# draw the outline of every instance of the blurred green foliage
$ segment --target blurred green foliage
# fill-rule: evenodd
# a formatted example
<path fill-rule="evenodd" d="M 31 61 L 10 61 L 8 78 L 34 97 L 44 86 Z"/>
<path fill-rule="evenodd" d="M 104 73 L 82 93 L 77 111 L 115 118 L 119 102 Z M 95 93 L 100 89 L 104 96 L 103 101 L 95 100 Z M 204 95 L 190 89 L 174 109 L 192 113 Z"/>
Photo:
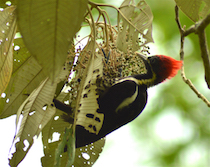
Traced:
<path fill-rule="evenodd" d="M 141 116 L 136 120 L 132 127 L 137 142 L 142 139 L 146 141 L 146 143 L 153 143 L 145 147 L 155 148 L 153 153 L 149 152 L 145 153 L 151 155 L 147 161 L 152 166 L 165 166 L 170 167 L 174 166 L 197 167 L 206 167 L 210 165 L 210 157 L 209 153 L 210 147 L 210 110 L 204 102 L 196 96 L 192 90 L 183 82 L 180 75 L 177 75 L 176 77 L 167 83 L 163 83 L 158 89 L 157 95 L 147 103 L 148 105 Z M 147 2 L 150 6 L 154 16 L 154 38 L 156 47 L 161 52 L 157 54 L 165 54 L 179 59 L 180 39 L 179 31 L 175 20 L 175 2 L 171 0 L 160 0 L 162 1 L 147 0 Z M 198 90 L 202 93 L 210 100 L 210 90 L 208 89 L 204 79 L 204 73 L 202 60 L 200 54 L 198 39 L 197 35 L 191 34 L 185 39 L 185 62 L 184 60 L 186 76 L 191 80 Z M 180 18 L 182 26 L 186 25 L 186 29 L 194 23 L 180 11 Z M 165 127 L 162 129 L 156 129 L 160 121 Z M 169 121 L 165 121 L 164 116 L 167 116 L 171 114 L 173 115 Z M 209 26 L 206 30 L 208 41 L 210 36 Z M 174 132 L 174 136 L 170 137 L 171 133 L 165 134 L 169 131 Z M 179 122 L 175 125 L 173 120 L 178 118 Z M 136 132 L 141 128 L 139 135 L 136 136 Z M 181 132 L 176 131 L 180 131 L 179 124 L 181 125 Z M 164 136 L 168 136 L 168 138 L 164 140 Z M 157 118 L 162 117 L 161 120 Z M 176 135 L 180 133 L 180 136 Z"/>

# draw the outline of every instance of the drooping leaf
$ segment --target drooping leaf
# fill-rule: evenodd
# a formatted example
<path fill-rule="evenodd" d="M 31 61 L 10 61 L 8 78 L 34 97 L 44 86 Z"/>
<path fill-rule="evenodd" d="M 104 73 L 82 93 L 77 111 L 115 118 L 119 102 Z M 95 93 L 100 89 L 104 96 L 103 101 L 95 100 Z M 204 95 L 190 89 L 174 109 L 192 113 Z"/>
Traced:
<path fill-rule="evenodd" d="M 122 12 L 120 13 L 119 14 L 119 18 L 118 22 L 120 22 L 121 21 L 117 38 L 116 44 L 119 50 L 120 50 L 126 53 L 128 49 L 132 49 L 133 52 L 139 50 L 141 46 L 147 44 L 145 43 L 153 42 L 152 35 L 152 26 L 153 16 L 150 8 L 144 0 L 140 0 L 138 4 L 136 5 L 135 6 L 134 0 L 124 0 L 124 1 L 118 9 Z"/>
<path fill-rule="evenodd" d="M 18 1 L 17 12 L 19 28 L 22 35 L 25 43 L 27 47 L 31 53 L 41 65 L 45 73 L 54 81 L 55 77 L 59 74 L 60 70 L 66 59 L 68 50 L 75 34 L 80 28 L 83 20 L 87 5 L 87 0 L 30 0 L 22 0 Z"/>
<path fill-rule="evenodd" d="M 55 134 L 62 135 L 64 131 L 65 127 L 69 127 L 69 124 L 65 122 L 62 118 L 63 112 L 59 110 L 57 110 L 54 118 L 51 119 L 51 120 L 42 131 L 43 137 L 44 152 L 45 156 L 43 157 L 42 158 L 42 163 L 43 167 L 50 167 L 54 165 L 55 154 L 54 153 L 57 148 L 60 141 L 56 141 L 52 142 L 54 133 Z M 104 139 L 96 142 L 85 147 L 83 147 L 76 149 L 75 159 L 74 163 L 74 167 L 87 166 L 89 166 L 93 164 L 97 159 L 104 145 Z M 88 79 L 92 79 L 92 72 L 96 67 L 101 68 L 100 65 L 102 65 L 100 61 L 95 61 L 95 65 L 90 62 L 91 63 L 86 62 L 85 64 L 86 68 L 85 70 L 82 68 L 78 68 L 77 73 L 77 77 L 82 78 L 82 80 L 79 85 L 81 90 L 83 88 L 82 83 L 84 79 L 84 82 L 88 82 L 86 78 L 86 74 Z M 83 62 L 81 60 L 91 56 L 92 51 L 94 47 L 94 42 L 90 40 L 86 46 L 83 50 L 79 57 L 79 62 Z M 66 152 L 62 154 L 61 165 L 61 167 L 64 167 L 67 160 L 68 159 L 67 152 Z M 61 102 L 65 101 L 63 97 L 65 97 L 65 95 L 62 91 L 61 94 L 56 98 Z M 98 60 L 97 57 L 101 55 L 96 54 L 94 57 Z M 90 72 L 83 72 L 85 71 L 89 71 Z M 88 69 L 89 66 L 89 70 Z"/>
<path fill-rule="evenodd" d="M 208 0 L 175 0 L 175 1 L 178 6 L 192 21 L 196 22 L 201 19 L 208 15 L 210 12 L 210 1 Z"/>
<path fill-rule="evenodd" d="M 5 95 L 7 95 L 3 98 L 0 98 L 0 118 L 4 118 L 9 116 L 15 114 L 20 106 L 23 102 L 28 96 L 46 76 L 43 71 L 41 67 L 38 63 L 30 54 L 24 44 L 22 38 L 19 38 L 14 40 L 14 47 L 19 49 L 15 49 L 14 54 L 13 73 L 8 86 L 6 90 L 5 91 Z M 59 76 L 55 80 L 56 83 L 62 81 L 66 78 L 68 78 L 68 76 L 70 72 L 71 67 L 73 64 L 73 58 L 67 60 L 71 62 L 70 64 L 66 63 L 61 69 Z"/>
<path fill-rule="evenodd" d="M 13 42 L 16 31 L 16 26 L 15 7 L 13 6 L 5 8 L 3 11 L 0 11 L 0 61 L 1 59 L 0 64 L 0 94 L 4 92 L 8 84 L 12 73 L 13 61 Z"/>
<path fill-rule="evenodd" d="M 103 63 L 102 56 L 99 54 L 95 53 L 95 55 L 91 56 L 90 60 L 90 64 L 85 68 L 88 68 L 87 76 L 85 79 L 84 88 L 83 86 L 82 91 L 81 98 L 79 104 L 80 104 L 79 108 L 80 112 L 77 115 L 77 120 L 76 124 L 82 126 L 91 133 L 95 133 L 98 134 L 101 128 L 103 123 L 104 115 L 101 113 L 96 112 L 99 107 L 98 104 L 97 99 L 99 96 L 96 91 L 97 87 L 96 84 L 96 80 L 98 76 L 102 77 L 103 73 Z M 90 118 L 85 115 L 90 114 L 94 115 L 94 117 L 92 118 Z M 100 118 L 100 122 L 95 120 L 96 116 L 99 120 Z M 91 127 L 88 125 L 92 125 Z"/>
<path fill-rule="evenodd" d="M 34 137 L 39 135 L 39 134 L 43 128 L 48 122 L 55 113 L 56 109 L 52 104 L 52 102 L 57 84 L 52 84 L 52 81 L 48 78 L 46 78 L 39 86 L 38 88 L 33 91 L 30 95 L 24 102 L 19 109 L 17 113 L 16 126 L 21 125 L 17 129 L 16 135 L 14 139 L 13 144 L 15 144 L 16 151 L 13 154 L 12 158 L 10 161 L 10 166 L 13 167 L 17 166 L 22 160 L 25 156 L 32 145 L 34 140 Z"/>

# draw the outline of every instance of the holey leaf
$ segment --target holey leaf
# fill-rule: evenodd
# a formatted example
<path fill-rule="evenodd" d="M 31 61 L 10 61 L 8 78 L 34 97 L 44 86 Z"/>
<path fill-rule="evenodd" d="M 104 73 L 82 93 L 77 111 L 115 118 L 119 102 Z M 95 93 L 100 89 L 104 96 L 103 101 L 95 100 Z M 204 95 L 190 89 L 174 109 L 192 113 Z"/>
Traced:
<path fill-rule="evenodd" d="M 140 0 L 138 4 L 136 5 L 135 6 L 134 0 L 124 0 L 124 1 L 119 8 L 119 10 L 120 10 L 118 23 L 120 27 L 119 26 L 119 31 L 116 42 L 118 49 L 126 53 L 128 49 L 132 48 L 132 51 L 136 51 L 140 49 L 141 46 L 147 44 L 145 43 L 153 42 L 152 35 L 152 25 L 153 15 L 150 8 L 144 0 Z"/>
<path fill-rule="evenodd" d="M 178 6 L 189 18 L 195 22 L 201 19 L 202 19 L 210 13 L 210 1 L 208 0 L 175 0 L 175 1 Z"/>
<path fill-rule="evenodd" d="M 95 142 L 90 144 L 83 147 L 77 148 L 75 152 L 75 159 L 72 167 L 91 167 L 96 161 L 100 155 L 103 149 L 105 142 L 105 138 L 101 138 L 101 139 Z M 60 143 L 60 141 L 57 141 L 49 143 L 48 149 L 44 149 L 45 156 L 41 158 L 42 164 L 43 167 L 53 167 L 55 158 L 55 150 L 58 146 Z M 61 163 L 60 167 L 66 167 L 66 162 L 69 160 L 68 149 L 67 147 L 67 151 L 63 153 L 62 154 L 61 159 Z"/>
<path fill-rule="evenodd" d="M 12 73 L 13 61 L 13 41 L 16 31 L 16 26 L 15 7 L 13 6 L 5 8 L 3 11 L 0 11 L 0 94 L 4 92 L 8 84 Z"/>
<path fill-rule="evenodd" d="M 91 133 L 93 133 L 98 134 L 102 126 L 104 118 L 104 114 L 102 113 L 98 113 L 97 110 L 99 107 L 97 100 L 99 96 L 96 91 L 97 87 L 96 85 L 96 81 L 98 77 L 102 77 L 103 73 L 103 58 L 101 54 L 95 53 L 95 55 L 90 57 L 90 63 L 88 67 L 87 76 L 85 79 L 84 88 L 83 86 L 82 94 L 79 107 L 80 112 L 77 113 L 77 118 L 76 125 L 80 125 L 82 126 Z M 86 116 L 90 114 L 95 116 L 92 118 Z M 98 120 L 95 118 L 97 118 L 101 121 L 96 121 Z"/>
<path fill-rule="evenodd" d="M 58 75 L 62 66 L 65 62 L 67 56 L 67 52 L 69 48 L 73 38 L 75 34 L 80 28 L 83 20 L 87 5 L 87 0 L 19 0 L 17 7 L 17 13 L 18 25 L 24 41 L 28 49 L 41 65 L 44 71 L 52 80 L 54 83 L 54 78 Z"/>
<path fill-rule="evenodd" d="M 52 102 L 57 84 L 52 84 L 52 81 L 48 78 L 46 78 L 39 86 L 38 88 L 33 91 L 30 95 L 23 103 L 20 107 L 17 113 L 16 126 L 17 126 L 16 135 L 14 139 L 12 147 L 14 147 L 14 143 L 15 145 L 16 151 L 14 152 L 10 161 L 10 166 L 13 167 L 17 166 L 22 160 L 25 156 L 32 145 L 34 141 L 34 137 L 39 135 L 39 134 L 43 128 L 48 122 L 55 113 L 56 112 L 56 108 L 52 104 Z"/>

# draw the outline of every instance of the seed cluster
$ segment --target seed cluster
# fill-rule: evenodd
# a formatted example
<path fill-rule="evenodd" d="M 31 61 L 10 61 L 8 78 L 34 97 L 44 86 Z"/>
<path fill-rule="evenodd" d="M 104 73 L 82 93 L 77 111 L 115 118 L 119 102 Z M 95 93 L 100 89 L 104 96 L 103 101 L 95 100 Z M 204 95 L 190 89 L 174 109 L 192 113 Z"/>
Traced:
<path fill-rule="evenodd" d="M 93 45 L 92 41 L 89 41 L 83 50 L 79 47 L 76 51 L 76 55 L 74 52 L 75 57 L 77 60 L 72 69 L 72 74 L 75 73 L 69 83 L 70 88 L 70 101 L 75 102 L 80 88 L 81 82 L 87 76 L 84 76 L 85 69 L 88 67 L 88 61 L 93 53 L 95 56 L 99 55 L 103 57 L 103 75 L 97 77 L 96 83 L 97 87 L 97 94 L 101 94 L 109 87 L 114 83 L 116 78 L 121 78 L 132 75 L 144 73 L 146 72 L 146 70 L 143 62 L 139 55 L 132 51 L 132 46 L 129 46 L 126 54 L 118 49 L 115 43 L 118 34 L 115 28 L 112 27 L 112 32 L 108 29 L 109 36 L 108 41 L 104 42 L 106 38 L 102 27 L 98 26 L 97 29 L 96 41 L 95 46 L 95 50 L 93 50 Z M 140 49 L 141 54 L 147 55 L 149 52 L 149 47 L 142 45 Z M 140 41 L 138 41 L 140 44 L 142 39 L 139 38 Z"/>

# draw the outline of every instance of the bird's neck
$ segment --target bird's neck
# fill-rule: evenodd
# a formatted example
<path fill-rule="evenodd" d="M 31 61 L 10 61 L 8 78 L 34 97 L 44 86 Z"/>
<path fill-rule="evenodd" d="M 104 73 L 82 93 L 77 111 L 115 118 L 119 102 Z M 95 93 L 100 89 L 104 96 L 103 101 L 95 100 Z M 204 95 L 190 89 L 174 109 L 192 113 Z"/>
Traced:
<path fill-rule="evenodd" d="M 133 75 L 127 78 L 127 79 L 135 81 L 138 85 L 146 85 L 148 87 L 154 86 L 155 85 L 156 75 L 149 64 L 150 63 L 145 62 L 146 73 L 145 71 L 145 73 Z"/>

